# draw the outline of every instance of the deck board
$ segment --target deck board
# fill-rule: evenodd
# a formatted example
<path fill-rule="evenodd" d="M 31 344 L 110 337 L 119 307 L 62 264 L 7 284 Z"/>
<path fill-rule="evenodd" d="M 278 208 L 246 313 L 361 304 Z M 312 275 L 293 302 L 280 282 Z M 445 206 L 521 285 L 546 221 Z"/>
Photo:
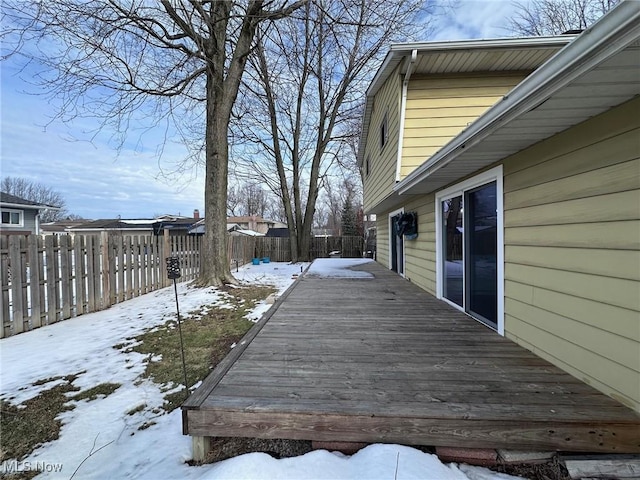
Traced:
<path fill-rule="evenodd" d="M 239 436 L 361 442 L 396 442 L 405 444 L 628 453 L 640 453 L 640 418 L 638 414 L 432 296 L 374 262 L 361 267 L 375 276 L 369 279 L 328 279 L 304 275 L 249 334 L 248 341 L 207 378 L 200 389 L 183 406 L 184 433 L 196 436 Z"/>

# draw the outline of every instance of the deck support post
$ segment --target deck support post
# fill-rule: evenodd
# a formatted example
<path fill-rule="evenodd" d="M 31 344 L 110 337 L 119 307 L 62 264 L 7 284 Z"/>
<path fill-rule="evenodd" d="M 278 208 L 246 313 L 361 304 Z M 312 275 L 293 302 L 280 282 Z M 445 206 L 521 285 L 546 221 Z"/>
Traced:
<path fill-rule="evenodd" d="M 197 462 L 204 462 L 207 456 L 211 449 L 212 443 L 212 437 L 200 436 L 192 436 L 192 452 L 193 460 Z"/>

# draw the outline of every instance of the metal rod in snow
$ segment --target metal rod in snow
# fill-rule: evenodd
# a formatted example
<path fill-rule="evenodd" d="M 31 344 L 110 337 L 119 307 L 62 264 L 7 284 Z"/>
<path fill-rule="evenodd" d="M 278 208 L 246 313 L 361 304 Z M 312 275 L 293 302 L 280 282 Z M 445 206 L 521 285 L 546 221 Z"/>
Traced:
<path fill-rule="evenodd" d="M 189 387 L 187 377 L 185 356 L 184 349 L 183 337 L 181 327 L 181 319 L 179 310 L 179 306 L 176 280 L 174 277 L 173 281 L 176 303 L 177 314 L 178 326 L 180 341 L 180 345 L 182 365 L 186 397 L 187 399 L 189 395 Z"/>
<path fill-rule="evenodd" d="M 178 257 L 174 255 L 166 258 L 167 271 L 167 275 L 169 279 L 173 280 L 177 314 L 179 336 L 180 338 L 180 347 L 185 389 L 186 396 L 185 401 L 189 394 L 189 388 L 186 370 L 186 366 L 183 337 L 181 326 L 181 319 L 180 314 L 176 279 L 181 277 L 179 261 Z"/>

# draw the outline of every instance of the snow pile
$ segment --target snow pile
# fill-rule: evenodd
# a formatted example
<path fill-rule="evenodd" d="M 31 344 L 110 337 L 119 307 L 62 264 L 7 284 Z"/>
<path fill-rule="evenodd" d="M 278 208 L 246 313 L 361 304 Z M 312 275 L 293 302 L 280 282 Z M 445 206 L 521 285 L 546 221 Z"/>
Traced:
<path fill-rule="evenodd" d="M 258 265 L 248 264 L 241 267 L 237 273 L 234 269 L 232 273 L 235 278 L 244 284 L 261 285 L 268 285 L 275 286 L 278 290 L 278 294 L 282 293 L 292 284 L 294 275 L 301 275 L 308 268 L 309 263 L 293 263 L 274 262 L 270 263 L 262 263 Z"/>
<path fill-rule="evenodd" d="M 353 270 L 352 267 L 361 265 L 374 261 L 370 259 L 340 258 L 323 258 L 314 260 L 306 275 L 325 278 L 373 278 L 372 274 L 365 271 Z"/>
<path fill-rule="evenodd" d="M 243 284 L 273 286 L 277 289 L 276 296 L 280 296 L 289 287 L 296 277 L 302 274 L 308 267 L 310 263 L 292 263 L 274 262 L 272 263 L 262 263 L 258 265 L 247 264 L 239 268 L 238 272 L 232 271 L 235 278 Z M 272 304 L 262 301 L 256 305 L 254 309 L 246 318 L 256 322 L 268 311 Z"/>
<path fill-rule="evenodd" d="M 104 311 L 85 315 L 19 335 L 0 340 L 1 398 L 18 404 L 52 387 L 54 383 L 24 388 L 41 379 L 72 374 L 80 374 L 73 384 L 84 389 L 106 382 L 118 383 L 122 386 L 106 397 L 90 401 L 72 401 L 76 408 L 59 415 L 63 425 L 58 440 L 45 444 L 20 462 L 8 461 L 0 465 L 0 475 L 21 469 L 38 468 L 44 472 L 36 478 L 69 479 L 75 472 L 74 479 L 322 479 L 396 479 L 484 480 L 513 478 L 475 467 L 442 464 L 436 457 L 411 448 L 394 445 L 373 445 L 350 457 L 319 450 L 297 458 L 276 460 L 265 454 L 247 454 L 215 464 L 191 468 L 185 462 L 191 458 L 191 439 L 181 434 L 181 411 L 177 409 L 168 414 L 159 408 L 166 393 L 149 380 L 139 380 L 145 368 L 145 355 L 113 347 L 127 343 L 127 339 L 176 317 L 173 286 L 114 306 Z M 242 268 L 235 276 L 244 282 L 276 285 L 281 294 L 294 280 L 293 273 L 300 273 L 300 265 L 273 263 Z M 192 288 L 185 284 L 178 284 L 180 311 L 187 312 L 223 302 L 225 297 L 213 288 Z M 357 260 L 336 259 L 318 262 L 317 270 L 329 274 L 364 262 Z"/>
<path fill-rule="evenodd" d="M 200 478 L 222 480 L 256 479 L 267 480 L 374 480 L 405 479 L 428 480 L 511 480 L 519 478 L 494 472 L 484 468 L 453 464 L 445 465 L 434 455 L 425 453 L 413 448 L 397 445 L 376 444 L 368 446 L 350 457 L 322 450 L 311 452 L 299 457 L 276 460 L 266 454 L 258 453 L 247 454 L 221 462 Z"/>

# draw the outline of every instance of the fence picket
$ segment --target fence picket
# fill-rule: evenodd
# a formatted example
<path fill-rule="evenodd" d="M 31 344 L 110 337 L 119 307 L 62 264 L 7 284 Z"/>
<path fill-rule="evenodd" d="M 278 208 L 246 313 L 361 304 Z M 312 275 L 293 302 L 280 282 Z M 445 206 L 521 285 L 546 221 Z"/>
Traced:
<path fill-rule="evenodd" d="M 10 310 L 10 300 L 9 261 L 9 255 L 8 236 L 0 236 L 0 283 L 1 287 L 0 298 L 0 313 L 1 317 L 0 328 L 0 338 L 11 335 Z"/>
<path fill-rule="evenodd" d="M 84 312 L 85 299 L 84 298 L 85 294 L 84 281 L 84 265 L 85 261 L 84 248 L 84 240 L 83 236 L 77 236 L 72 238 L 72 246 L 75 287 L 75 316 L 83 314 Z"/>
<path fill-rule="evenodd" d="M 62 313 L 62 319 L 70 317 L 72 299 L 71 288 L 71 277 L 70 272 L 71 272 L 68 252 L 69 242 L 69 236 L 64 235 L 59 238 L 59 254 L 58 254 L 60 261 L 60 284 L 62 295 L 61 303 Z"/>
<path fill-rule="evenodd" d="M 40 265 L 38 251 L 39 238 L 35 236 L 29 236 L 27 239 L 29 274 L 30 272 L 29 284 L 30 294 L 31 328 L 37 328 L 41 326 L 41 304 L 40 281 Z"/>
<path fill-rule="evenodd" d="M 97 310 L 96 305 L 96 288 L 99 292 L 99 279 L 100 281 L 99 269 L 95 269 L 96 258 L 99 263 L 99 252 L 93 250 L 99 248 L 95 241 L 96 237 L 92 235 L 89 235 L 85 237 L 86 261 L 87 283 L 86 281 L 87 291 L 87 313 L 92 312 Z"/>
<path fill-rule="evenodd" d="M 21 256 L 20 236 L 11 236 L 9 239 L 9 258 L 11 273 L 11 295 L 13 311 L 13 334 L 24 332 L 24 309 L 22 293 L 23 274 Z"/>

